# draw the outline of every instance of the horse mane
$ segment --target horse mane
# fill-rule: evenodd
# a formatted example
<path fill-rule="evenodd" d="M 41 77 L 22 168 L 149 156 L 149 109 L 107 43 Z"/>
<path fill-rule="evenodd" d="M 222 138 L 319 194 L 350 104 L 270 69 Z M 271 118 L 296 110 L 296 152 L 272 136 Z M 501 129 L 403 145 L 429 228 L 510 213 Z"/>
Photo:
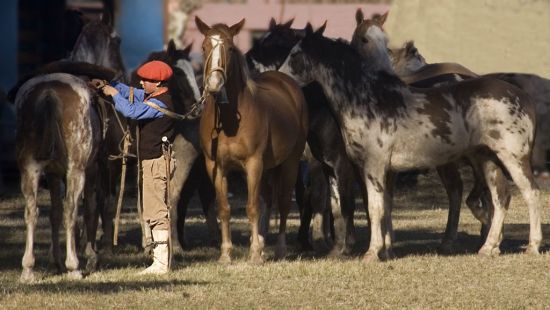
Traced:
<path fill-rule="evenodd" d="M 302 46 L 308 53 L 314 59 L 325 65 L 334 69 L 338 72 L 344 72 L 349 75 L 349 80 L 358 82 L 363 73 L 366 63 L 362 56 L 353 48 L 348 43 L 341 39 L 336 40 L 324 37 L 320 35 L 311 35 L 304 38 L 302 42 Z"/>
<path fill-rule="evenodd" d="M 333 69 L 338 74 L 345 74 L 341 78 L 350 83 L 356 86 L 361 86 L 365 83 L 365 79 L 373 80 L 383 76 L 386 83 L 390 81 L 400 86 L 404 83 L 392 72 L 386 72 L 382 75 L 378 74 L 384 70 L 378 70 L 376 65 L 373 63 L 376 59 L 363 56 L 348 42 L 342 39 L 332 39 L 318 35 L 311 35 L 305 37 L 301 44 L 307 51 L 310 56 L 326 66 Z"/>
<path fill-rule="evenodd" d="M 237 79 L 237 86 L 247 87 L 252 94 L 254 94 L 256 88 L 256 84 L 253 79 L 251 79 L 247 63 L 243 53 L 236 47 L 233 48 L 233 53 L 231 53 L 231 58 L 229 62 L 229 65 L 226 70 L 227 70 L 228 80 L 230 76 Z"/>

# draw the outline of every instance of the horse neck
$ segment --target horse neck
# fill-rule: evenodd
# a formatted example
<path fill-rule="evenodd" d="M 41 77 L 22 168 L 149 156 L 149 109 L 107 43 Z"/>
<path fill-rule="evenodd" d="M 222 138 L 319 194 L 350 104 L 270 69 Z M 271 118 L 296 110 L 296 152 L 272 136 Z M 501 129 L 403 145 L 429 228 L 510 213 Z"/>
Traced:
<path fill-rule="evenodd" d="M 249 72 L 244 57 L 240 51 L 236 50 L 232 53 L 231 59 L 229 63 L 230 65 L 227 69 L 226 73 L 227 75 L 226 90 L 229 102 L 232 104 L 237 104 L 238 102 L 239 94 L 246 88 L 249 81 Z"/>
<path fill-rule="evenodd" d="M 403 102 L 399 98 L 398 92 L 404 97 L 409 90 L 405 85 L 394 73 L 367 67 L 360 71 L 360 74 L 345 78 L 346 70 L 341 70 L 341 68 L 332 68 L 322 63 L 311 69 L 316 81 L 322 86 L 323 90 L 327 97 L 329 106 L 340 124 L 346 124 L 346 117 L 356 115 L 365 114 L 368 118 L 372 117 L 388 115 L 389 109 L 395 109 L 404 108 Z"/>

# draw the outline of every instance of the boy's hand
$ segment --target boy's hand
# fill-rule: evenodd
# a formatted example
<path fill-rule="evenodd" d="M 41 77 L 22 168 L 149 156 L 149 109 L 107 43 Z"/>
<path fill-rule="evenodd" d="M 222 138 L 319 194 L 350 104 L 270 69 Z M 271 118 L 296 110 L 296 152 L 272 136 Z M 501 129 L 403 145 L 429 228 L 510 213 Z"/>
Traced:
<path fill-rule="evenodd" d="M 118 92 L 115 88 L 109 85 L 106 85 L 101 89 L 105 95 L 111 96 L 115 96 Z"/>

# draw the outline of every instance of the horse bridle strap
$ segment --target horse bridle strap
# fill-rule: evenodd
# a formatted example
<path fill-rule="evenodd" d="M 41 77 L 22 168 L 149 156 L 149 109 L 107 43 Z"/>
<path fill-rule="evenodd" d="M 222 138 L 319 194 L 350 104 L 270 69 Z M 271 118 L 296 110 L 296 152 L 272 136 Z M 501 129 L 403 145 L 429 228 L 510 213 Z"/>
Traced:
<path fill-rule="evenodd" d="M 195 111 L 198 105 L 194 105 L 192 109 L 188 112 L 185 114 L 179 114 L 165 108 L 161 107 L 158 105 L 150 101 L 144 101 L 143 103 L 150 107 L 159 111 L 171 118 L 179 120 L 185 120 L 192 119 L 192 115 Z"/>
<path fill-rule="evenodd" d="M 205 84 L 208 79 L 209 79 L 211 73 L 212 73 L 216 71 L 220 72 L 224 80 L 227 80 L 226 71 L 224 67 L 220 66 L 210 68 L 209 72 L 206 72 L 207 67 L 205 65 L 203 75 L 207 78 L 203 80 Z M 211 59 L 213 54 L 214 48 L 218 46 L 218 44 L 223 51 L 223 55 L 226 56 L 225 48 L 223 44 L 223 40 L 210 37 L 210 39 L 216 41 L 216 43 L 210 50 L 206 59 L 205 58 L 204 64 L 207 64 Z"/>

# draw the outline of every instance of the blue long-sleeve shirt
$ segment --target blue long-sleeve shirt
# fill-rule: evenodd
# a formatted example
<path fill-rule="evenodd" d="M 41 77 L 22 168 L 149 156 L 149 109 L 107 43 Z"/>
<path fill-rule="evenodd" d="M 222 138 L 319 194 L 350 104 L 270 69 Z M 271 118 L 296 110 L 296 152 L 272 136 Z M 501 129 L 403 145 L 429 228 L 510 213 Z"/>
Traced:
<path fill-rule="evenodd" d="M 152 119 L 164 116 L 165 114 L 143 103 L 145 96 L 145 90 L 134 88 L 134 99 L 133 103 L 129 103 L 130 87 L 122 83 L 115 83 L 117 82 L 111 84 L 118 92 L 113 98 L 115 105 L 115 109 L 128 118 L 136 120 Z M 154 98 L 151 98 L 147 100 L 156 104 L 163 108 L 167 108 L 164 103 Z"/>

